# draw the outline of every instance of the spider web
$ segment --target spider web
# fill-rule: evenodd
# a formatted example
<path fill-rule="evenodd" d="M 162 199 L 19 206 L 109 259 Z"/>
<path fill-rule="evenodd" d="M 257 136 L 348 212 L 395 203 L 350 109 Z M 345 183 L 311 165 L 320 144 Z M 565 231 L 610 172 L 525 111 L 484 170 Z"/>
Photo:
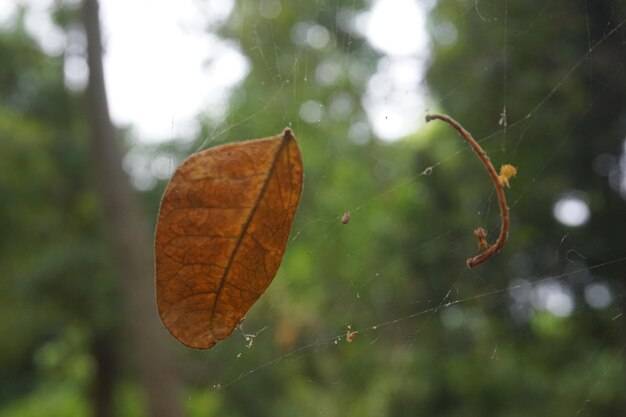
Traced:
<path fill-rule="evenodd" d="M 394 398 L 414 395 L 416 402 L 452 414 L 450 405 L 432 406 L 438 397 L 460 399 L 471 397 L 461 379 L 473 378 L 472 372 L 484 372 L 476 396 L 503 394 L 495 385 L 521 378 L 544 382 L 544 403 L 537 405 L 547 416 L 554 405 L 550 397 L 570 400 L 559 411 L 564 415 L 609 415 L 615 408 L 615 384 L 624 383 L 623 292 L 615 272 L 626 268 L 626 247 L 602 248 L 599 257 L 579 232 L 587 220 L 575 220 L 591 209 L 591 199 L 571 186 L 556 185 L 552 201 L 537 202 L 538 189 L 556 175 L 568 175 L 559 161 L 568 157 L 570 145 L 604 97 L 624 80 L 624 57 L 606 81 L 578 106 L 578 117 L 540 150 L 533 136 L 550 125 L 552 105 L 580 73 L 587 72 L 588 91 L 597 80 L 593 59 L 604 44 L 625 37 L 626 16 L 619 15 L 621 1 L 611 2 L 616 14 L 596 40 L 592 36 L 587 0 L 583 5 L 586 52 L 554 63 L 558 77 L 549 80 L 538 101 L 520 108 L 514 100 L 512 84 L 524 74 L 512 67 L 528 38 L 549 25 L 559 24 L 551 1 L 527 14 L 522 27 L 510 27 L 517 8 L 506 0 L 499 8 L 477 1 L 468 3 L 453 24 L 464 27 L 462 20 L 472 19 L 500 29 L 500 35 L 484 71 L 501 74 L 490 81 L 499 96 L 494 113 L 474 115 L 492 121 L 473 135 L 495 161 L 524 161 L 533 150 L 542 154 L 532 165 L 522 167 L 507 193 L 514 223 L 503 251 L 483 267 L 469 270 L 464 261 L 476 248 L 468 224 L 485 225 L 495 236 L 500 220 L 496 198 L 473 153 L 446 126 L 419 126 L 405 141 L 385 144 L 373 138 L 377 135 L 362 127 L 368 120 L 364 111 L 343 124 L 349 125 L 333 137 L 313 138 L 316 127 L 332 116 L 314 107 L 326 105 L 315 101 L 315 64 L 309 61 L 305 40 L 286 66 L 277 54 L 278 41 L 253 28 L 254 49 L 246 52 L 259 55 L 264 66 L 251 71 L 275 72 L 275 92 L 252 112 L 225 112 L 223 121 L 215 123 L 200 148 L 225 140 L 253 125 L 266 125 L 263 120 L 277 106 L 283 106 L 285 124 L 291 124 L 301 144 L 308 172 L 305 195 L 280 274 L 234 335 L 208 352 L 185 352 L 189 363 L 202 363 L 201 382 L 195 382 L 186 408 L 199 413 L 208 402 L 215 408 L 235 409 L 231 403 L 267 404 L 285 415 L 300 409 L 306 415 L 343 415 L 348 410 L 359 415 L 412 415 L 421 408 L 412 405 L 391 407 Z M 437 176 L 453 176 L 455 170 L 474 165 L 468 177 L 480 182 L 481 196 L 459 192 L 454 195 L 473 199 L 471 204 L 447 207 L 449 223 L 413 231 L 406 217 L 423 199 L 434 198 L 432 188 L 452 182 L 462 189 L 465 178 L 438 180 Z M 474 104 L 482 97 L 470 98 L 480 86 L 475 71 L 437 94 L 425 93 L 419 118 L 434 109 L 456 109 L 455 101 Z M 355 152 L 372 166 L 365 190 L 346 189 L 339 171 L 351 168 L 337 156 Z M 596 322 L 596 333 L 581 339 L 590 346 L 581 347 L 566 361 L 559 362 L 552 345 L 561 344 L 581 322 Z M 553 221 L 564 224 L 545 235 L 526 236 L 525 226 L 538 218 L 525 217 L 523 212 L 537 204 L 554 211 Z M 315 14 L 300 17 L 312 34 L 334 4 L 316 0 Z M 485 413 L 499 398 L 453 405 L 457 411 Z M 445 267 L 445 277 L 430 263 L 420 273 L 407 257 L 427 258 L 431 252 Z M 563 394 L 556 384 L 577 373 L 579 386 Z M 525 368 L 543 368 L 543 379 L 517 373 Z M 526 409 L 521 391 L 518 400 L 506 399 L 518 413 Z M 359 53 L 384 60 L 376 50 L 366 44 Z M 336 19 L 359 19 L 344 9 L 335 11 Z M 307 166 L 307 151 L 315 152 L 315 167 Z M 613 193 L 619 193 L 623 185 L 613 178 Z M 285 92 L 295 103 L 281 105 Z M 411 92 L 428 90 L 424 81 Z M 401 157 L 426 151 L 427 157 Z M 341 222 L 345 212 L 351 213 L 349 224 Z M 458 37 L 473 37 L 472 33 L 459 31 Z M 395 88 L 388 73 L 388 93 Z M 415 373 L 425 373 L 429 378 L 414 378 Z M 331 182 L 336 195 L 327 196 Z M 329 30 L 330 36 L 338 36 L 338 28 Z M 379 60 L 379 77 L 386 77 Z M 448 394 L 440 386 L 451 383 Z M 416 214 L 427 217 L 427 208 Z M 315 202 L 324 196 L 326 205 Z M 303 275 L 303 263 L 310 271 Z"/>

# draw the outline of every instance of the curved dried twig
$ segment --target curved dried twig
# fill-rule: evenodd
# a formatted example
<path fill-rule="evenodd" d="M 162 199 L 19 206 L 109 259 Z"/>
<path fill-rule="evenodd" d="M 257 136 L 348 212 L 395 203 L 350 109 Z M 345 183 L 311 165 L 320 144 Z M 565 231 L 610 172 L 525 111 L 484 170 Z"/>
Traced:
<path fill-rule="evenodd" d="M 468 267 L 472 268 L 483 263 L 500 250 L 503 246 L 508 237 L 509 228 L 510 224 L 509 211 L 504 190 L 504 185 L 508 186 L 508 180 L 516 174 L 516 168 L 510 165 L 503 165 L 500 174 L 497 173 L 489 158 L 485 152 L 468 131 L 463 128 L 458 122 L 449 116 L 437 114 L 426 115 L 426 122 L 437 119 L 446 122 L 456 130 L 466 142 L 468 142 L 478 156 L 490 175 L 496 191 L 502 220 L 500 233 L 495 243 L 476 256 L 468 258 L 466 262 Z M 475 234 L 482 248 L 484 245 L 486 232 L 481 228 L 477 228 Z"/>

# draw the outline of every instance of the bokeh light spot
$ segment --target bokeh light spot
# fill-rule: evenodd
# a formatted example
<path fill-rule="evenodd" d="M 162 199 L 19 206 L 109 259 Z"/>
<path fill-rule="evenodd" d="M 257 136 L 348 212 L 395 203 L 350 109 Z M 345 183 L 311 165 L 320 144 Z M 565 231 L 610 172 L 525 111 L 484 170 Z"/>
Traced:
<path fill-rule="evenodd" d="M 572 227 L 578 227 L 587 223 L 590 217 L 590 210 L 585 198 L 581 193 L 568 193 L 559 199 L 554 206 L 553 210 L 553 214 L 557 221 L 564 225 Z"/>
<path fill-rule="evenodd" d="M 587 285 L 584 291 L 584 298 L 588 305 L 595 309 L 603 309 L 609 306 L 613 299 L 611 292 L 607 284 L 598 282 Z"/>

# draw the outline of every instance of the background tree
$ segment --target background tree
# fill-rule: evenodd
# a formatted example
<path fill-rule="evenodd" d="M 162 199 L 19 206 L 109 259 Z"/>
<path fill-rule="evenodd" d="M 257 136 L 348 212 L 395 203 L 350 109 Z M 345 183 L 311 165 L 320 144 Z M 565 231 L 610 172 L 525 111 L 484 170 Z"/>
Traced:
<path fill-rule="evenodd" d="M 93 86 L 90 105 L 83 107 L 82 98 L 65 90 L 62 59 L 46 57 L 27 35 L 21 17 L 10 31 L 2 32 L 3 66 L 3 155 L 8 161 L 3 166 L 4 212 L 2 218 L 7 224 L 3 257 L 9 279 L 5 284 L 7 331 L 16 337 L 7 338 L 2 392 L 8 397 L 20 395 L 37 385 L 37 378 L 45 380 L 34 399 L 46 402 L 53 394 L 63 399 L 54 407 L 61 413 L 84 414 L 85 401 L 77 401 L 67 394 L 76 389 L 84 391 L 91 402 L 94 416 L 113 415 L 115 391 L 121 376 L 120 354 L 127 349 L 134 353 L 132 363 L 139 363 L 150 397 L 151 415 L 172 415 L 178 413 L 175 399 L 177 383 L 162 347 L 165 335 L 154 316 L 155 308 L 152 293 L 152 268 L 148 230 L 144 228 L 144 214 L 130 214 L 130 225 L 120 225 L 126 239 L 114 239 L 117 245 L 125 244 L 127 248 L 116 251 L 129 258 L 137 250 L 143 265 L 128 272 L 137 261 L 123 262 L 127 267 L 118 269 L 115 256 L 109 255 L 104 241 L 109 222 L 127 220 L 133 197 L 122 168 L 115 141 L 115 133 L 108 119 L 101 69 L 97 15 L 94 3 L 89 3 L 92 7 L 89 17 Z M 107 176 L 102 189 L 105 211 L 101 212 L 92 183 L 90 163 L 94 159 L 100 170 L 95 177 Z M 119 327 L 132 320 L 139 322 L 129 334 L 137 336 L 138 343 L 120 347 L 119 341 L 125 339 Z M 86 119 L 87 114 L 93 115 L 98 146 L 89 147 Z M 121 322 L 118 314 L 119 294 L 130 296 L 130 309 Z M 60 22 L 72 17 L 71 11 L 59 9 Z M 30 406 L 25 404 L 7 413 L 29 412 Z M 132 285 L 118 285 L 139 281 L 139 290 Z M 107 204 L 112 199 L 123 204 Z"/>
<path fill-rule="evenodd" d="M 151 256 L 149 227 L 138 204 L 138 200 L 122 167 L 122 156 L 119 148 L 118 137 L 109 114 L 102 59 L 103 52 L 100 28 L 98 0 L 83 0 L 82 21 L 86 33 L 89 76 L 86 92 L 87 100 L 86 110 L 91 134 L 90 156 L 93 160 L 98 192 L 102 204 L 105 221 L 111 226 L 109 238 L 118 270 L 120 285 L 126 309 L 125 315 L 133 348 L 132 362 L 136 364 L 141 384 L 145 389 L 147 407 L 152 417 L 180 415 L 180 407 L 178 403 L 179 389 L 177 377 L 168 349 L 166 335 L 155 316 L 155 305 L 153 291 L 154 262 Z M 106 386 L 99 384 L 96 399 L 98 415 L 110 415 L 110 409 L 112 383 L 107 381 Z M 98 373 L 107 373 L 110 363 L 99 363 Z M 96 340 L 96 350 L 106 346 L 107 340 Z M 110 357 L 111 353 L 105 352 L 95 358 Z"/>

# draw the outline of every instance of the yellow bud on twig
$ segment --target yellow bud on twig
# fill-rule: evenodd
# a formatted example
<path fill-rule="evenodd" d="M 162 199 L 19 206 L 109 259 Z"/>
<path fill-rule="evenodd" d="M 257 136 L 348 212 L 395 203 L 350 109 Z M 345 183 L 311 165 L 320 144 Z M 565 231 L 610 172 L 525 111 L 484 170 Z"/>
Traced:
<path fill-rule="evenodd" d="M 509 182 L 510 179 L 515 176 L 517 172 L 517 168 L 512 165 L 508 164 L 503 164 L 500 169 L 500 173 L 498 177 L 499 181 L 502 186 L 510 187 Z"/>

